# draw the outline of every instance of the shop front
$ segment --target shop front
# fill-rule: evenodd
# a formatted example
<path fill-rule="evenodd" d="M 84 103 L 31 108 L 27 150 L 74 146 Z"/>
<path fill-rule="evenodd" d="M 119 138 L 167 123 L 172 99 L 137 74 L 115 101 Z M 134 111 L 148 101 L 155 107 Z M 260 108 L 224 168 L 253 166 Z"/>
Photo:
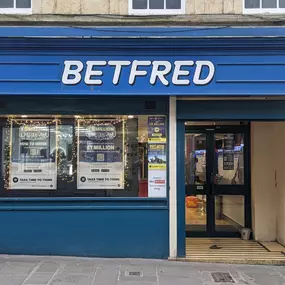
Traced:
<path fill-rule="evenodd" d="M 201 31 L 194 37 L 177 29 L 141 29 L 121 28 L 115 36 L 113 29 L 35 28 L 0 28 L 0 84 L 1 162 L 0 217 L 3 222 L 1 229 L 1 253 L 21 254 L 72 255 L 107 257 L 173 258 L 185 256 L 185 237 L 237 237 L 241 228 L 248 227 L 254 230 L 254 238 L 266 230 L 259 227 L 260 216 L 256 214 L 263 204 L 255 197 L 263 197 L 264 193 L 257 186 L 259 169 L 256 134 L 253 124 L 263 121 L 281 121 L 285 119 L 285 105 L 283 99 L 285 53 L 279 47 L 285 44 L 281 38 L 283 30 L 259 28 L 259 32 L 281 34 L 274 42 L 270 37 L 259 38 L 249 37 L 257 31 L 251 28 L 218 30 Z M 174 38 L 166 31 L 179 33 Z"/>

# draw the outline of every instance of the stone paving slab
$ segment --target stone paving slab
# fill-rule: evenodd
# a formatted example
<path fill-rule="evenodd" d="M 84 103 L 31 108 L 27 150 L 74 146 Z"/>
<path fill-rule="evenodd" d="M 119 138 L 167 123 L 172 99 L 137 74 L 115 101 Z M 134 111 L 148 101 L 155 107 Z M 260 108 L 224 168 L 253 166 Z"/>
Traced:
<path fill-rule="evenodd" d="M 214 264 L 175 262 L 163 260 L 121 259 L 72 258 L 74 257 L 60 257 L 16 256 L 0 255 L 0 285 L 285 285 L 285 267 L 281 266 L 262 266 L 240 265 Z M 216 277 L 223 278 L 229 275 L 232 281 L 226 280 L 214 282 Z"/>

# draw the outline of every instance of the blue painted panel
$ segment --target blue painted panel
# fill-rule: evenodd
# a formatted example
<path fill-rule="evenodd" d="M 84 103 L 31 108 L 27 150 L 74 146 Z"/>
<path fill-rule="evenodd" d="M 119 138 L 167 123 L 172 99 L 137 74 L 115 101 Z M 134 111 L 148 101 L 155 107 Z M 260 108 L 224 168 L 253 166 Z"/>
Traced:
<path fill-rule="evenodd" d="M 59 63 L 45 62 L 30 62 L 26 61 L 22 62 L 8 62 L 2 61 L 0 64 L 0 72 L 1 76 L 0 78 L 0 82 L 60 82 L 59 76 L 60 72 L 60 68 Z"/>
<path fill-rule="evenodd" d="M 285 28 L 281 26 L 277 27 L 211 27 L 207 26 L 203 27 L 145 27 L 69 27 L 53 27 L 1 27 L 0 32 L 0 37 L 58 37 L 114 37 L 112 38 L 121 37 L 125 38 L 128 37 L 271 37 L 269 36 L 276 38 L 285 36 Z"/>
<path fill-rule="evenodd" d="M 162 55 L 153 55 L 149 52 L 144 55 L 136 55 L 136 51 L 129 51 L 127 55 L 115 55 L 115 50 L 113 55 L 107 54 L 103 52 L 86 55 L 79 51 L 74 53 L 65 55 L 51 52 L 47 55 L 12 55 L 0 55 L 0 95 L 99 95 L 158 95 L 162 96 L 173 95 L 193 95 L 197 96 L 214 95 L 226 96 L 237 95 L 265 95 L 269 96 L 276 95 L 285 95 L 285 54 L 262 56 L 249 54 L 228 56 L 227 54 L 221 55 L 207 55 L 198 54 L 194 56 L 185 54 L 181 55 Z M 110 66 L 96 67 L 104 73 L 100 78 L 104 84 L 95 86 L 85 84 L 84 79 L 86 68 L 85 62 L 89 60 L 130 60 L 171 61 L 172 69 L 165 77 L 170 86 L 165 86 L 158 80 L 153 86 L 150 82 L 152 67 L 139 67 L 140 70 L 146 70 L 148 75 L 137 77 L 134 85 L 129 85 L 130 66 L 122 68 L 121 78 L 117 85 L 113 84 L 114 68 Z M 190 76 L 180 76 L 181 79 L 190 79 L 190 85 L 176 85 L 172 83 L 172 79 L 174 71 L 174 62 L 190 60 L 209 60 L 215 65 L 215 74 L 213 80 L 205 86 L 198 86 L 193 83 L 195 67 L 181 67 L 190 72 Z M 79 84 L 65 85 L 61 81 L 65 60 L 80 60 L 85 64 L 82 73 L 82 78 Z M 205 67 L 200 77 L 205 79 L 208 71 Z"/>
<path fill-rule="evenodd" d="M 285 101 L 283 100 L 233 100 L 227 101 L 222 100 L 218 101 L 177 101 L 177 119 L 194 120 L 285 120 Z"/>
<path fill-rule="evenodd" d="M 137 205 L 136 209 L 133 207 L 119 207 L 116 209 L 109 208 L 101 209 L 75 208 L 68 210 L 60 206 L 49 211 L 42 211 L 28 205 L 19 207 L 13 209 L 0 211 L 1 227 L 1 245 L 0 252 L 7 254 L 55 255 L 92 256 L 99 257 L 168 258 L 168 247 L 169 242 L 168 235 L 168 211 L 167 207 L 149 207 L 149 209 Z M 46 207 L 50 207 L 50 203 L 46 203 Z"/>

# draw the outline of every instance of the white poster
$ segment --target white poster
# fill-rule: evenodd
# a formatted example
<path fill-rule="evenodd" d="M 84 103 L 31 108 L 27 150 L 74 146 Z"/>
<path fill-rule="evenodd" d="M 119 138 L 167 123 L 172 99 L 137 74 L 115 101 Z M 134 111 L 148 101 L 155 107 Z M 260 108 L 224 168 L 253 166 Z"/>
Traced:
<path fill-rule="evenodd" d="M 162 143 L 160 144 L 149 144 L 148 147 L 148 197 L 166 197 L 166 161 L 166 144 Z"/>
<path fill-rule="evenodd" d="M 79 120 L 78 131 L 78 155 L 77 178 L 77 189 L 124 189 L 124 121 L 104 120 L 97 120 L 83 121 Z"/>
<path fill-rule="evenodd" d="M 56 126 L 41 125 L 41 123 L 20 125 L 14 124 L 12 120 L 10 132 L 11 157 L 10 158 L 10 189 L 32 189 L 55 190 L 57 186 L 57 180 L 56 147 Z M 52 147 L 54 151 L 52 154 Z"/>

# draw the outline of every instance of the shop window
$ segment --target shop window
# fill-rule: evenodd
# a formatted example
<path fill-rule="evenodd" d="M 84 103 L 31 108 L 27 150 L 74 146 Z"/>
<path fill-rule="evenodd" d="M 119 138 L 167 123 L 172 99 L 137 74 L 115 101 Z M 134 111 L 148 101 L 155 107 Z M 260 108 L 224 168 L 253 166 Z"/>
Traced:
<path fill-rule="evenodd" d="M 253 13 L 251 14 L 258 13 L 284 13 L 285 11 L 285 0 L 244 0 L 244 12 L 247 13 Z"/>
<path fill-rule="evenodd" d="M 42 118 L 9 118 L 8 123 L 2 129 L 2 169 L 3 183 L 2 196 L 86 196 L 109 197 L 166 197 L 167 145 L 166 116 L 149 116 L 145 115 L 135 116 L 104 116 L 90 116 L 71 118 L 66 117 Z"/>
<path fill-rule="evenodd" d="M 185 14 L 185 0 L 129 0 L 129 14 L 140 15 L 168 15 Z"/>
<path fill-rule="evenodd" d="M 32 12 L 32 0 L 1 0 L 0 3 L 0 13 L 11 14 L 28 14 Z"/>

